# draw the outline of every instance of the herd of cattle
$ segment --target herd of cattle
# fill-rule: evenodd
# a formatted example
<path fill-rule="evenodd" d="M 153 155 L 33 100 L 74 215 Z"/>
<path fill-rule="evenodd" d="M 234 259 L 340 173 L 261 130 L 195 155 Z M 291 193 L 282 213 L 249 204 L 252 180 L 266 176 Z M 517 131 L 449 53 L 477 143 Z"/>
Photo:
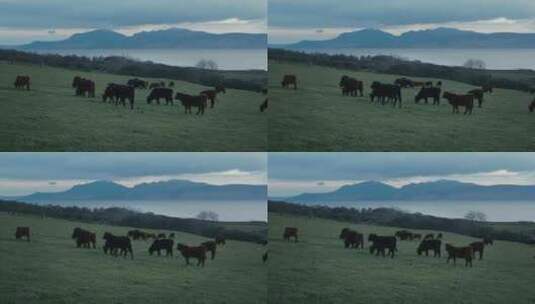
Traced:
<path fill-rule="evenodd" d="M 434 105 L 440 105 L 441 98 L 445 98 L 452 107 L 452 113 L 460 113 L 459 108 L 464 107 L 464 114 L 471 115 L 476 101 L 479 108 L 483 108 L 484 97 L 485 93 L 493 93 L 493 87 L 489 85 L 485 85 L 480 88 L 470 90 L 465 93 L 454 93 L 442 90 L 442 82 L 438 81 L 435 85 L 432 81 L 415 81 L 404 77 L 395 80 L 393 84 L 385 83 L 374 81 L 370 86 L 371 92 L 369 95 L 371 102 L 383 105 L 390 104 L 395 107 L 402 108 L 402 89 L 411 88 L 420 88 L 413 101 L 417 104 L 423 100 L 427 105 L 430 98 Z M 339 86 L 344 96 L 358 96 L 363 97 L 364 85 L 363 81 L 345 75 L 340 78 Z M 283 78 L 281 84 L 283 88 L 292 88 L 297 91 L 297 79 L 296 75 L 286 74 Z M 528 107 L 530 112 L 535 111 L 535 98 Z"/>
<path fill-rule="evenodd" d="M 155 102 L 160 106 L 160 100 L 164 100 L 166 105 L 174 105 L 174 100 L 179 100 L 185 109 L 185 114 L 192 114 L 192 107 L 197 109 L 196 115 L 204 115 L 205 109 L 208 108 L 208 100 L 210 103 L 210 108 L 214 108 L 218 94 L 225 94 L 226 90 L 224 86 L 216 84 L 215 88 L 201 91 L 198 95 L 192 95 L 176 91 L 174 92 L 175 83 L 171 81 L 166 85 L 164 81 L 150 83 L 140 79 L 135 78 L 127 81 L 126 85 L 113 83 L 109 83 L 102 94 L 102 102 L 114 103 L 116 106 L 122 104 L 125 108 L 127 100 L 131 109 L 134 109 L 135 97 L 136 89 L 149 89 L 151 90 L 146 99 L 147 104 L 151 104 Z M 79 76 L 74 76 L 71 87 L 75 90 L 75 96 L 95 98 L 95 82 L 89 79 L 86 79 Z M 30 76 L 16 76 L 14 84 L 16 89 L 23 89 L 30 90 Z M 263 112 L 269 107 L 267 97 L 264 102 L 260 105 L 260 111 Z M 263 95 L 267 95 L 267 90 L 262 90 Z"/>
<path fill-rule="evenodd" d="M 167 235 L 164 233 L 155 234 L 136 229 L 128 231 L 127 236 L 118 236 L 108 232 L 104 233 L 102 238 L 105 242 L 102 248 L 104 253 L 116 257 L 120 256 L 134 258 L 132 246 L 132 240 L 143 240 L 141 241 L 153 240 L 148 250 L 149 255 L 156 253 L 159 257 L 164 250 L 166 256 L 173 256 L 173 252 L 175 245 L 175 233 L 170 233 Z M 190 259 L 197 259 L 197 266 L 204 266 L 208 252 L 213 261 L 216 256 L 217 247 L 226 245 L 226 239 L 222 236 L 216 236 L 214 240 L 203 242 L 196 246 L 192 246 L 176 242 L 176 248 L 184 258 L 188 266 Z M 96 233 L 78 227 L 73 230 L 71 237 L 75 242 L 77 248 L 91 248 L 96 249 L 96 244 L 97 240 Z M 30 243 L 30 227 L 17 227 L 15 234 L 16 239 L 25 238 Z M 266 263 L 268 255 L 266 251 L 262 256 L 262 261 Z M 261 245 L 266 246 L 268 241 L 260 242 Z"/>
<path fill-rule="evenodd" d="M 408 241 L 419 240 L 420 242 L 416 250 L 417 254 L 421 256 L 424 252 L 427 257 L 431 251 L 434 257 L 441 257 L 442 253 L 442 233 L 434 234 L 431 233 L 424 236 L 422 234 L 416 233 L 406 230 L 401 230 L 390 236 L 380 236 L 376 234 L 369 234 L 368 238 L 370 254 L 380 255 L 384 257 L 388 255 L 392 258 L 394 258 L 397 248 L 398 241 Z M 456 265 L 456 258 L 465 259 L 465 266 L 472 266 L 472 261 L 478 253 L 479 260 L 483 259 L 484 250 L 486 245 L 493 245 L 493 239 L 486 237 L 481 241 L 473 242 L 466 246 L 461 247 L 457 247 L 447 243 L 444 246 L 447 256 L 447 264 L 452 260 Z M 343 228 L 338 238 L 343 240 L 345 248 L 364 249 L 364 234 L 358 232 L 347 228 Z M 283 240 L 290 241 L 292 237 L 295 242 L 298 242 L 298 228 L 292 227 L 285 227 L 283 236 Z"/>

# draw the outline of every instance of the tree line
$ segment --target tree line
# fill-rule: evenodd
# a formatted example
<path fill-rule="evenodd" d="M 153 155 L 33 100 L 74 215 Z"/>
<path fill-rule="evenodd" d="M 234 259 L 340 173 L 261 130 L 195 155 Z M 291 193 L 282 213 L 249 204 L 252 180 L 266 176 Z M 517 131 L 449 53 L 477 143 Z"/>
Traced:
<path fill-rule="evenodd" d="M 259 70 L 241 71 L 225 71 L 209 69 L 203 69 L 195 67 L 177 67 L 145 61 L 144 62 L 119 56 L 97 57 L 90 57 L 71 55 L 65 56 L 54 54 L 40 54 L 25 52 L 14 50 L 0 50 L 0 61 L 7 63 L 16 63 L 33 64 L 45 66 L 57 67 L 80 71 L 97 71 L 114 74 L 136 77 L 165 78 L 195 83 L 206 86 L 215 86 L 220 84 L 228 88 L 259 92 L 266 87 L 267 79 L 267 72 Z"/>
<path fill-rule="evenodd" d="M 31 204 L 14 201 L 0 200 L 0 212 L 6 212 L 12 214 L 21 214 L 62 219 L 80 222 L 106 224 L 118 226 L 124 226 L 144 229 L 167 230 L 180 231 L 199 235 L 210 238 L 215 238 L 215 236 L 222 236 L 228 239 L 251 242 L 257 242 L 265 240 L 267 236 L 267 224 L 262 222 L 251 222 L 243 223 L 249 226 L 256 225 L 259 229 L 252 231 L 248 230 L 230 229 L 226 228 L 223 223 L 193 219 L 179 218 L 153 214 L 153 213 L 143 213 L 123 208 L 114 207 L 108 208 L 92 208 L 72 206 L 44 205 Z M 238 225 L 232 225 L 233 228 Z"/>
<path fill-rule="evenodd" d="M 535 72 L 531 71 L 522 71 L 523 77 L 515 77 L 507 78 L 499 77 L 491 70 L 478 69 L 471 67 L 452 67 L 420 62 L 421 61 L 411 61 L 399 57 L 383 55 L 369 56 L 337 55 L 333 55 L 322 53 L 310 53 L 281 49 L 276 49 L 270 48 L 268 52 L 268 59 L 275 61 L 294 62 L 307 64 L 311 64 L 348 70 L 361 71 L 368 71 L 377 73 L 401 75 L 409 77 L 427 77 L 443 79 L 467 83 L 476 86 L 490 85 L 494 87 L 500 88 L 517 90 L 529 92 L 535 88 Z"/>
<path fill-rule="evenodd" d="M 286 214 L 296 216 L 314 217 L 359 224 L 371 224 L 375 225 L 396 227 L 410 229 L 432 230 L 455 233 L 469 236 L 477 238 L 489 237 L 493 239 L 511 241 L 530 244 L 535 244 L 535 232 L 518 232 L 496 229 L 489 223 L 465 219 L 455 219 L 443 218 L 417 213 L 409 213 L 399 210 L 391 208 L 360 208 L 332 207 L 316 205 L 312 206 L 278 201 L 268 201 L 268 213 Z"/>

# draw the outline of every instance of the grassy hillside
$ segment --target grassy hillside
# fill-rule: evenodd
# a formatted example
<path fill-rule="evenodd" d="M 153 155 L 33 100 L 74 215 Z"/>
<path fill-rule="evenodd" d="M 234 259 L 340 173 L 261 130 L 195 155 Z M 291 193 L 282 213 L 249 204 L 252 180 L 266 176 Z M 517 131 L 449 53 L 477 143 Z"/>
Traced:
<path fill-rule="evenodd" d="M 393 109 L 390 105 L 382 106 L 369 103 L 370 84 L 374 81 L 390 83 L 401 76 L 380 74 L 368 72 L 355 72 L 311 65 L 273 61 L 269 61 L 269 89 L 271 102 L 269 112 L 269 151 L 529 151 L 534 149 L 535 117 L 529 113 L 527 108 L 533 97 L 527 93 L 513 90 L 495 89 L 494 94 L 486 94 L 483 109 L 475 108 L 472 117 L 451 114 L 451 106 L 443 99 L 440 106 L 413 103 L 418 89 L 403 89 L 403 109 Z M 364 97 L 343 97 L 338 86 L 341 75 L 348 75 L 364 81 Z M 454 92 L 463 93 L 476 87 L 458 82 L 443 80 L 443 90 Z M 298 78 L 298 90 L 280 88 L 280 83 L 284 74 L 295 74 Z M 440 79 L 424 78 L 435 82 Z"/>
<path fill-rule="evenodd" d="M 228 90 L 226 94 L 220 96 L 215 108 L 209 109 L 203 117 L 184 114 L 184 108 L 176 101 L 174 107 L 153 105 L 148 105 L 145 99 L 150 90 L 137 90 L 135 110 L 131 111 L 124 108 L 102 103 L 100 97 L 109 82 L 124 83 L 131 77 L 100 73 L 78 72 L 64 69 L 38 66 L 0 63 L 0 128 L 0 150 L 7 151 L 262 151 L 266 148 L 267 117 L 259 112 L 259 106 L 265 97 L 260 94 L 248 91 Z M 76 74 L 96 81 L 96 98 L 91 99 L 74 96 L 74 91 L 71 87 L 72 79 Z M 17 75 L 29 75 L 32 79 L 32 91 L 14 90 L 13 83 Z M 207 87 L 185 82 L 176 81 L 175 90 L 192 94 L 196 94 Z M 145 79 L 153 82 L 166 79 Z"/>
<path fill-rule="evenodd" d="M 342 241 L 337 238 L 342 228 L 349 227 L 367 235 L 373 233 L 392 235 L 397 228 L 362 225 L 353 225 L 342 222 L 312 218 L 286 216 L 270 213 L 269 218 L 270 258 L 269 279 L 269 303 L 446 303 L 450 304 L 463 303 L 506 303 L 512 300 L 516 303 L 535 303 L 535 295 L 531 282 L 535 275 L 535 247 L 509 242 L 497 241 L 494 246 L 487 247 L 483 261 L 473 261 L 473 268 L 465 268 L 462 261 L 455 266 L 446 264 L 444 249 L 442 258 L 418 256 L 416 252 L 418 241 L 409 241 L 399 242 L 398 255 L 394 259 L 371 256 L 369 252 L 367 238 L 365 242 L 365 249 L 344 249 Z M 300 243 L 288 243 L 282 240 L 283 229 L 288 226 L 298 227 L 300 231 Z M 444 233 L 444 241 L 459 245 L 464 245 L 476 240 L 460 235 Z"/>
<path fill-rule="evenodd" d="M 0 303 L 266 303 L 266 287 L 267 265 L 262 265 L 261 256 L 265 249 L 259 245 L 244 242 L 230 241 L 223 247 L 219 247 L 215 261 L 208 260 L 204 268 L 192 265 L 186 266 L 183 257 L 175 252 L 175 258 L 151 256 L 147 252 L 150 241 L 133 241 L 134 251 L 134 260 L 113 257 L 104 255 L 101 248 L 103 244 L 102 235 L 105 231 L 124 235 L 130 228 L 101 225 L 84 224 L 55 219 L 26 216 L 12 216 L 0 212 Z M 70 238 L 73 228 L 78 226 L 97 232 L 97 249 L 78 249 Z M 31 226 L 33 240 L 29 243 L 13 239 L 16 226 Z M 197 244 L 207 239 L 192 234 L 176 233 L 176 241 L 191 244 Z"/>

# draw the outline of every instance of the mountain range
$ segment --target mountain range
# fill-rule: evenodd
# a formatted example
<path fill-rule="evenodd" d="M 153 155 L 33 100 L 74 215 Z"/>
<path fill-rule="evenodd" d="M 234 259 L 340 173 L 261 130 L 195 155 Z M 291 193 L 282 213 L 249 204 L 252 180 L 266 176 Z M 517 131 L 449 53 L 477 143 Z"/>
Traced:
<path fill-rule="evenodd" d="M 367 29 L 351 32 L 343 33 L 333 39 L 317 41 L 307 40 L 292 44 L 284 45 L 283 48 L 298 49 L 347 48 L 460 48 L 535 48 L 535 33 L 482 33 L 471 31 L 466 31 L 449 28 L 437 28 L 437 29 L 413 31 L 406 32 L 398 36 L 380 30 L 372 29 Z"/>
<path fill-rule="evenodd" d="M 165 30 L 145 31 L 137 33 L 131 36 L 127 36 L 110 30 L 96 30 L 88 32 L 75 34 L 65 40 L 55 41 L 38 41 L 16 47 L 17 49 L 26 50 L 48 50 L 52 49 L 56 50 L 69 49 L 200 49 L 214 49 L 219 48 L 242 49 L 266 48 L 267 44 L 267 34 L 232 33 L 216 34 L 199 31 L 195 31 L 178 28 L 172 28 Z"/>
<path fill-rule="evenodd" d="M 285 199 L 286 201 L 303 203 L 332 202 L 378 201 L 526 201 L 535 200 L 535 186 L 513 185 L 498 185 L 486 186 L 447 180 L 441 180 L 432 182 L 414 183 L 398 188 L 380 182 L 372 181 L 349 185 L 345 185 L 334 191 L 325 193 L 306 193 Z"/>
<path fill-rule="evenodd" d="M 34 193 L 30 195 L 17 197 L 10 197 L 10 199 L 27 202 L 81 201 L 96 201 L 100 200 L 119 201 L 148 200 L 156 201 L 169 200 L 201 200 L 205 201 L 214 200 L 266 200 L 267 187 L 264 185 L 213 185 L 182 180 L 173 180 L 168 181 L 139 184 L 131 188 L 109 181 L 98 181 L 74 186 L 66 191 L 49 193 L 41 192 Z"/>

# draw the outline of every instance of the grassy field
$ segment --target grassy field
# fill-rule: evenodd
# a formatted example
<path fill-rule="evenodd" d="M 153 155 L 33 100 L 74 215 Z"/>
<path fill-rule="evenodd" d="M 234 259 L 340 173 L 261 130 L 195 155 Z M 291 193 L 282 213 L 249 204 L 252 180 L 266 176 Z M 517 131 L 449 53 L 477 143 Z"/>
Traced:
<path fill-rule="evenodd" d="M 78 223 L 55 219 L 24 216 L 15 216 L 0 213 L 0 303 L 193 303 L 266 303 L 267 299 L 266 281 L 267 277 L 267 265 L 262 265 L 261 256 L 265 250 L 262 246 L 250 243 L 230 241 L 223 247 L 219 247 L 215 261 L 208 260 L 204 268 L 193 265 L 187 266 L 181 255 L 176 252 L 174 258 L 152 256 L 148 254 L 149 241 L 133 241 L 134 251 L 134 260 L 112 257 L 103 254 L 101 247 L 103 243 L 101 236 L 106 231 L 124 235 L 130 228 Z M 70 238 L 73 228 L 78 226 L 97 232 L 97 249 L 78 249 Z M 32 231 L 31 243 L 13 238 L 16 226 L 30 226 Z M 206 239 L 195 235 L 180 233 L 176 233 L 175 241 L 190 244 L 197 244 Z"/>
<path fill-rule="evenodd" d="M 446 303 L 450 304 L 465 303 L 535 303 L 535 291 L 532 283 L 535 278 L 535 247 L 526 245 L 502 241 L 496 241 L 494 246 L 487 247 L 483 261 L 475 260 L 472 268 L 465 268 L 462 260 L 456 266 L 446 263 L 444 249 L 442 258 L 418 256 L 416 252 L 418 241 L 404 241 L 398 243 L 398 255 L 393 259 L 373 256 L 369 254 L 367 238 L 365 242 L 366 249 L 344 249 L 342 241 L 337 238 L 342 228 L 349 227 L 367 235 L 374 232 L 383 235 L 393 235 L 397 228 L 359 225 L 313 218 L 293 217 L 273 214 L 269 214 L 270 265 L 268 278 L 269 294 L 269 303 L 308 303 Z M 300 229 L 300 243 L 288 243 L 282 240 L 283 229 L 288 226 Z M 444 241 L 458 245 L 465 245 L 476 239 L 454 234 L 444 233 Z"/>
<path fill-rule="evenodd" d="M 13 65 L 0 63 L 0 145 L 1 151 L 265 151 L 267 143 L 267 116 L 259 112 L 259 106 L 265 97 L 260 94 L 247 91 L 231 90 L 218 97 L 219 101 L 214 109 L 209 109 L 203 117 L 184 114 L 184 108 L 177 101 L 173 107 L 146 104 L 146 100 L 149 90 L 137 90 L 135 110 L 131 111 L 124 108 L 102 103 L 100 97 L 109 82 L 124 83 L 131 77 L 99 73 L 88 73 L 56 68 L 27 65 Z M 76 97 L 71 87 L 72 79 L 76 74 L 94 80 L 96 84 L 96 98 L 92 99 Z M 32 80 L 32 91 L 14 90 L 13 83 L 16 75 L 30 75 Z M 194 84 L 176 81 L 175 90 L 195 94 L 207 88 Z M 166 79 L 145 79 L 149 81 L 158 81 Z"/>
<path fill-rule="evenodd" d="M 269 61 L 269 89 L 271 102 L 269 112 L 269 151 L 527 151 L 532 151 L 535 147 L 535 116 L 529 113 L 527 108 L 533 97 L 526 93 L 512 90 L 496 89 L 493 94 L 486 94 L 483 109 L 475 108 L 472 117 L 451 114 L 451 106 L 443 99 L 439 107 L 425 104 L 415 104 L 414 99 L 418 89 L 403 89 L 403 109 L 394 109 L 390 106 L 382 106 L 369 103 L 370 84 L 374 81 L 390 83 L 402 76 L 377 74 L 366 72 L 354 72 L 319 66 Z M 348 75 L 364 81 L 364 97 L 343 97 L 338 86 L 341 75 Z M 454 92 L 463 93 L 476 87 L 461 83 L 443 80 L 443 90 Z M 298 79 L 298 90 L 280 88 L 280 83 L 284 74 L 295 74 Z M 438 81 L 438 79 L 429 78 L 424 80 Z"/>

